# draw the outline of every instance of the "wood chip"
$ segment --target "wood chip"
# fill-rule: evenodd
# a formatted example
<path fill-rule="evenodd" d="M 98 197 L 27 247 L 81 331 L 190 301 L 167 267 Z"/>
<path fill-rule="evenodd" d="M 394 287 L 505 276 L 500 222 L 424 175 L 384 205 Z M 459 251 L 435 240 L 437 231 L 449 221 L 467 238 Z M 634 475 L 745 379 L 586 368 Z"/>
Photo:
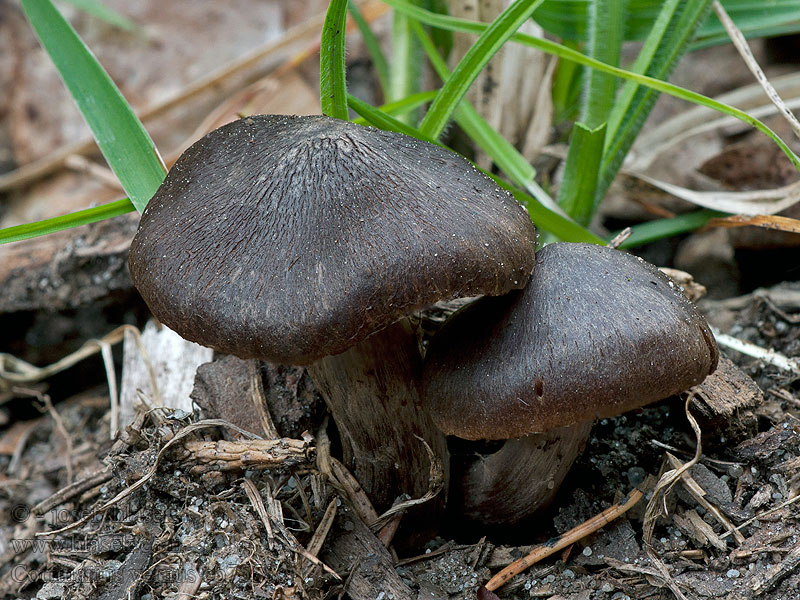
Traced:
<path fill-rule="evenodd" d="M 701 384 L 695 386 L 696 396 L 692 404 L 708 417 L 715 416 L 730 416 L 740 409 L 755 407 L 763 401 L 763 393 L 754 381 L 730 360 L 725 357 L 721 356 L 717 370 L 706 378 Z"/>

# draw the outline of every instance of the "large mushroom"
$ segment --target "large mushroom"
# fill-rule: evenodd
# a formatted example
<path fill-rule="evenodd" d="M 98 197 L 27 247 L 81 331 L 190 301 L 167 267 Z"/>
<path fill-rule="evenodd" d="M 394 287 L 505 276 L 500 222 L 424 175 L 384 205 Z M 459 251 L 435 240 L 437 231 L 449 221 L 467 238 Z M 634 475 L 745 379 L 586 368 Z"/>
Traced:
<path fill-rule="evenodd" d="M 446 433 L 466 439 L 510 440 L 495 454 L 469 465 L 454 484 L 462 490 L 463 513 L 477 520 L 492 523 L 510 523 L 525 518 L 551 497 L 589 432 L 590 421 L 598 417 L 610 417 L 684 391 L 715 370 L 719 352 L 707 323 L 671 280 L 649 263 L 621 251 L 588 244 L 554 243 L 538 252 L 535 271 L 526 289 L 498 297 L 481 299 L 454 315 L 431 341 L 423 372 L 423 399 L 436 424 Z M 550 453 L 549 465 L 538 459 L 543 448 Z"/>
<path fill-rule="evenodd" d="M 425 440 L 444 463 L 447 459 L 445 439 L 421 408 L 416 386 L 420 363 L 414 332 L 397 320 L 436 301 L 466 296 L 503 294 L 526 285 L 534 264 L 535 231 L 525 210 L 461 157 L 445 149 L 400 134 L 363 127 L 332 118 L 264 115 L 241 119 L 208 134 L 181 156 L 144 212 L 130 251 L 131 278 L 156 317 L 187 339 L 244 358 L 257 358 L 284 364 L 306 365 L 326 400 L 341 434 L 346 461 L 379 510 L 387 508 L 399 493 L 421 496 L 428 487 L 429 458 L 417 436 Z"/>

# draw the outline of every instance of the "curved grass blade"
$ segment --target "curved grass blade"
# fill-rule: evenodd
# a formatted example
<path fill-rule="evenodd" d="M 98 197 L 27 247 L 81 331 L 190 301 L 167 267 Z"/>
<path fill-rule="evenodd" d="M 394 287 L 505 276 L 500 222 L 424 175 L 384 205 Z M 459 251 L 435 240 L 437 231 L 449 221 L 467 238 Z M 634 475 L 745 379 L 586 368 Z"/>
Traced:
<path fill-rule="evenodd" d="M 673 7 L 667 2 L 643 48 L 644 58 L 636 60 L 632 70 L 660 80 L 666 80 L 670 75 L 685 52 L 700 24 L 705 20 L 711 9 L 711 0 L 682 0 Z M 628 153 L 658 97 L 658 92 L 630 82 L 626 82 L 614 107 L 602 160 L 595 201 L 595 207 L 601 201 Z"/>
<path fill-rule="evenodd" d="M 320 52 L 320 101 L 323 114 L 344 120 L 348 120 L 348 111 L 346 87 L 345 52 L 345 33 L 347 6 L 347 0 L 331 0 L 326 15 L 322 30 Z"/>
<path fill-rule="evenodd" d="M 549 210 L 555 212 L 564 218 L 568 218 L 566 214 L 544 190 L 535 181 L 536 171 L 520 152 L 500 134 L 465 100 L 457 106 L 454 114 L 455 120 L 473 142 L 487 154 L 507 176 Z M 451 75 L 443 57 L 439 53 L 434 42 L 418 22 L 414 22 L 413 28 L 434 69 L 442 80 L 446 80 Z"/>
<path fill-rule="evenodd" d="M 141 29 L 138 25 L 123 15 L 107 6 L 102 2 L 98 0 L 64 0 L 77 8 L 92 16 L 118 28 L 123 30 L 133 32 Z"/>
<path fill-rule="evenodd" d="M 599 70 L 684 100 L 708 107 L 733 117 L 754 127 L 772 139 L 799 171 L 800 159 L 777 134 L 759 120 L 738 109 L 703 95 L 670 83 L 635 73 L 594 60 L 577 51 L 557 43 L 526 34 L 517 33 L 512 36 L 511 40 L 543 51 L 563 59 Z M 402 0 L 382 0 L 388 5 L 408 13 L 423 23 L 456 31 L 475 33 L 487 30 L 487 24 L 434 14 L 410 5 Z"/>
<path fill-rule="evenodd" d="M 533 197 L 515 188 L 491 173 L 481 170 L 486 175 L 494 180 L 498 186 L 510 192 L 528 211 L 531 218 L 537 226 L 554 234 L 563 240 L 577 242 L 586 242 L 598 244 L 606 244 L 603 240 L 577 224 L 545 207 Z M 426 139 L 420 131 L 390 116 L 383 113 L 376 108 L 351 96 L 351 107 L 376 127 L 405 134 L 432 143 L 441 144 L 429 138 Z"/>
<path fill-rule="evenodd" d="M 705 225 L 710 219 L 728 216 L 727 213 L 710 210 L 699 210 L 674 217 L 652 221 L 633 226 L 632 233 L 619 247 L 623 249 L 637 247 L 656 240 L 666 238 L 696 230 Z M 616 232 L 608 236 L 609 241 L 614 239 L 620 232 Z"/>
<path fill-rule="evenodd" d="M 460 101 L 482 69 L 500 48 L 530 16 L 544 0 L 517 0 L 497 17 L 481 34 L 479 38 L 461 60 L 445 83 L 420 124 L 420 131 L 429 137 L 438 138 L 447 124 Z"/>
<path fill-rule="evenodd" d="M 368 104 L 353 96 L 348 94 L 348 100 L 351 108 L 363 118 L 367 122 L 380 129 L 401 133 L 440 146 L 444 146 L 437 141 L 424 135 L 418 130 L 411 126 Z"/>
<path fill-rule="evenodd" d="M 394 116 L 405 114 L 433 100 L 439 90 L 428 90 L 430 91 L 420 92 L 401 99 L 395 102 L 390 102 L 375 108 L 361 101 L 355 100 L 364 106 L 369 106 L 371 109 L 380 111 L 382 113 Z M 353 104 L 354 97 L 348 93 L 348 103 L 351 108 L 360 115 L 362 114 Z M 368 120 L 362 116 L 352 121 L 357 124 L 366 124 Z"/>
<path fill-rule="evenodd" d="M 164 178 L 166 170 L 150 137 L 114 83 L 86 46 L 49 0 L 22 0 L 22 7 L 42 44 L 52 60 L 96 139 L 98 146 L 136 208 L 141 212 Z"/>
<path fill-rule="evenodd" d="M 0 244 L 9 243 L 40 236 L 122 215 L 136 209 L 129 199 L 123 199 L 118 201 L 60 216 L 31 223 L 0 229 Z"/>

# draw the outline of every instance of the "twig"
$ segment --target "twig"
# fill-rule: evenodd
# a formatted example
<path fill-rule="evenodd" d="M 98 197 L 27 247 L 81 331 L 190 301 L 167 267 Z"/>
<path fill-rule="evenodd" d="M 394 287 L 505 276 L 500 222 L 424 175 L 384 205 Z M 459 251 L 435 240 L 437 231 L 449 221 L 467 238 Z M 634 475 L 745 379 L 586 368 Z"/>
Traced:
<path fill-rule="evenodd" d="M 797 496 L 785 501 L 779 505 L 755 516 L 745 521 L 736 527 L 733 531 L 738 531 L 758 520 L 768 515 L 778 511 L 799 501 L 800 501 L 800 493 Z M 720 538 L 724 538 L 732 534 L 734 532 L 729 531 L 720 535 Z"/>
<path fill-rule="evenodd" d="M 260 493 L 251 480 L 245 479 L 241 484 L 251 503 L 261 519 L 266 529 L 268 546 L 269 550 L 274 550 L 274 535 L 269 516 L 265 507 Z"/>
<path fill-rule="evenodd" d="M 718 343 L 721 345 L 741 353 L 758 359 L 766 363 L 784 370 L 792 372 L 796 375 L 800 375 L 800 362 L 796 359 L 792 359 L 771 349 L 768 350 L 754 344 L 720 332 L 712 327 L 711 329 Z"/>
<path fill-rule="evenodd" d="M 418 440 L 422 442 L 429 458 L 429 487 L 425 494 L 421 497 L 417 499 L 410 499 L 396 504 L 386 511 L 372 523 L 367 523 L 373 531 L 380 528 L 387 523 L 393 515 L 403 512 L 413 506 L 427 502 L 440 493 L 444 486 L 444 473 L 441 461 L 436 456 L 431 448 L 423 438 L 415 435 Z"/>
<path fill-rule="evenodd" d="M 760 595 L 770 590 L 774 587 L 783 579 L 793 572 L 800 564 L 800 544 L 796 544 L 782 562 L 773 568 L 765 575 L 763 579 L 759 579 L 753 586 L 753 591 L 755 595 Z"/>
<path fill-rule="evenodd" d="M 608 247 L 616 249 L 629 237 L 631 236 L 633 232 L 631 227 L 626 227 L 611 240 L 607 245 Z"/>
<path fill-rule="evenodd" d="M 800 139 L 800 123 L 782 100 L 775 89 L 769 81 L 753 55 L 744 36 L 726 12 L 719 0 L 714 0 L 713 5 L 714 10 L 727 32 L 733 44 L 750 70 L 769 98 L 790 125 L 796 136 Z"/>
<path fill-rule="evenodd" d="M 94 473 L 83 479 L 66 486 L 62 488 L 52 495 L 35 506 L 31 509 L 32 514 L 36 515 L 40 515 L 44 514 L 53 508 L 68 501 L 89 489 L 102 484 L 110 480 L 113 475 L 109 466 L 103 469 Z"/>
<path fill-rule="evenodd" d="M 519 574 L 537 562 L 574 543 L 603 527 L 629 510 L 643 497 L 643 492 L 635 488 L 625 499 L 558 537 L 534 548 L 528 555 L 512 563 L 490 579 L 485 588 L 490 591 L 497 589 L 513 577 Z"/>
<path fill-rule="evenodd" d="M 257 436 L 221 419 L 208 419 L 187 426 L 180 430 L 161 448 L 156 456 L 153 464 L 140 479 L 120 492 L 111 499 L 98 508 L 92 511 L 73 523 L 59 529 L 46 532 L 38 532 L 34 535 L 38 537 L 57 535 L 74 529 L 84 524 L 97 515 L 107 510 L 138 489 L 145 485 L 156 473 L 161 460 L 166 451 L 193 432 L 210 427 L 229 427 L 244 435 L 253 438 Z"/>
<path fill-rule="evenodd" d="M 729 532 L 733 535 L 737 543 L 741 544 L 745 542 L 744 536 L 738 531 L 730 520 L 725 517 L 717 507 L 707 500 L 705 496 L 706 492 L 691 475 L 687 469 L 680 476 L 685 488 L 706 511 L 715 517 L 718 522 Z M 666 453 L 668 461 L 674 469 L 679 469 L 682 465 L 678 459 L 670 453 Z"/>

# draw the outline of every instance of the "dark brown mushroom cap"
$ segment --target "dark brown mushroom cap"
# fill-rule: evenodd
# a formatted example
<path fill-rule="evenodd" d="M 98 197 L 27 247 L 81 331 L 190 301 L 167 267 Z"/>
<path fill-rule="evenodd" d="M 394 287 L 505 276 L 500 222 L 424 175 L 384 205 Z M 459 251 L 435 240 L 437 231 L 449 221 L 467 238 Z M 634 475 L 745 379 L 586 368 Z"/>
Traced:
<path fill-rule="evenodd" d="M 617 250 L 588 244 L 556 243 L 537 253 L 537 265 L 526 289 L 496 298 L 483 298 L 455 315 L 431 341 L 423 371 L 423 399 L 438 426 L 446 433 L 469 439 L 508 439 L 601 417 L 612 416 L 669 396 L 700 382 L 716 368 L 719 351 L 706 321 L 667 277 L 651 264 Z"/>
<path fill-rule="evenodd" d="M 409 312 L 442 299 L 483 294 L 497 295 L 525 285 L 534 266 L 535 231 L 525 210 L 461 157 L 440 147 L 399 134 L 363 127 L 328 117 L 292 117 L 269 115 L 244 118 L 212 132 L 185 151 L 145 210 L 129 253 L 132 280 L 156 317 L 188 339 L 240 357 L 257 357 L 288 364 L 307 364 L 327 355 L 339 353 Z"/>

